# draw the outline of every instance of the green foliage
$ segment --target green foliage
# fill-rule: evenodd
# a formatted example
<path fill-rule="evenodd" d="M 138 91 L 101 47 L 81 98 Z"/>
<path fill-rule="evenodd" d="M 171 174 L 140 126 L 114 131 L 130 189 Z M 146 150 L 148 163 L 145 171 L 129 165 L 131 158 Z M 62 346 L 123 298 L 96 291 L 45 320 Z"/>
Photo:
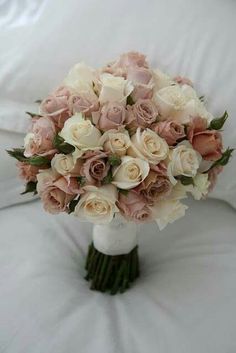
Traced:
<path fill-rule="evenodd" d="M 24 194 L 33 192 L 35 196 L 36 193 L 37 195 L 37 188 L 36 190 L 37 184 L 37 182 L 35 182 L 31 181 L 27 183 L 25 189 L 25 191 L 21 193 L 21 195 L 25 195 Z"/>
<path fill-rule="evenodd" d="M 65 154 L 69 154 L 75 151 L 75 147 L 65 142 L 65 141 L 62 137 L 57 134 L 54 138 L 53 143 L 54 147 L 60 152 Z"/>
<path fill-rule="evenodd" d="M 228 114 L 226 110 L 223 115 L 221 117 L 213 119 L 210 124 L 209 128 L 207 129 L 212 130 L 219 130 L 223 128 L 224 124 L 226 121 L 228 117 Z"/>

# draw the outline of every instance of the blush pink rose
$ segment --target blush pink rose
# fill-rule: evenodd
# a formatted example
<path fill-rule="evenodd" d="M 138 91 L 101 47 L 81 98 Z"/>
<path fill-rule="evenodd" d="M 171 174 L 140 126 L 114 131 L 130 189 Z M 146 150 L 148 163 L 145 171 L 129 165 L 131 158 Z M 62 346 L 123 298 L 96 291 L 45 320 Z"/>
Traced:
<path fill-rule="evenodd" d="M 222 155 L 222 151 L 223 147 L 221 134 L 217 131 L 213 130 L 207 130 L 207 120 L 197 117 L 193 118 L 187 129 L 187 136 L 192 145 L 194 149 L 198 151 L 205 160 L 214 161 L 218 160 Z"/>
<path fill-rule="evenodd" d="M 170 195 L 173 186 L 172 185 L 170 181 L 167 177 L 158 175 L 155 171 L 151 170 L 148 175 L 145 179 L 136 189 L 136 191 L 142 194 L 147 200 L 149 205 L 153 205 L 153 203 L 159 200 L 161 200 L 165 198 Z"/>
<path fill-rule="evenodd" d="M 119 199 L 117 205 L 120 210 L 121 213 L 127 220 L 132 221 L 138 223 L 146 222 L 150 220 L 151 220 L 151 212 L 149 207 L 148 207 L 146 199 L 141 195 L 134 191 L 129 191 L 127 195 L 125 195 L 121 193 L 119 193 Z"/>
<path fill-rule="evenodd" d="M 85 176 L 87 184 L 96 185 L 94 184 L 99 184 L 107 175 L 110 167 L 106 160 L 107 156 L 107 153 L 101 152 L 89 152 L 82 158 L 86 158 L 84 163 L 80 171 L 81 176 Z"/>
<path fill-rule="evenodd" d="M 63 86 L 61 87 L 60 87 L 53 93 L 50 96 L 43 100 L 40 106 L 40 113 L 47 116 L 53 121 L 55 125 L 58 129 L 62 129 L 66 120 L 73 114 L 70 113 L 69 106 L 69 101 L 70 93 L 69 89 Z"/>
<path fill-rule="evenodd" d="M 160 162 L 156 165 L 150 165 L 150 169 L 155 172 L 158 176 L 162 176 L 167 177 L 167 165 L 162 161 Z"/>
<path fill-rule="evenodd" d="M 217 166 L 210 169 L 210 171 L 208 173 L 208 179 L 210 183 L 210 185 L 208 189 L 208 192 L 212 192 L 216 184 L 218 177 L 218 176 L 223 170 L 223 166 Z"/>
<path fill-rule="evenodd" d="M 24 155 L 27 157 L 30 157 L 34 155 L 47 156 L 52 156 L 57 152 L 53 145 L 53 140 L 56 133 L 55 127 L 53 123 L 49 118 L 45 117 L 41 117 L 39 118 L 34 118 L 32 127 L 31 131 L 32 135 L 29 140 L 26 142 Z"/>
<path fill-rule="evenodd" d="M 115 102 L 111 102 L 104 105 L 99 113 L 96 113 L 92 115 L 93 117 L 93 121 L 99 129 L 106 131 L 106 130 L 115 129 L 124 124 L 126 116 L 126 112 L 124 107 L 120 104 Z"/>
<path fill-rule="evenodd" d="M 73 195 L 67 194 L 65 192 L 53 185 L 44 190 L 40 196 L 43 203 L 44 210 L 52 214 L 56 214 L 62 212 L 67 212 L 68 210 L 68 206 L 69 202 L 75 197 Z"/>
<path fill-rule="evenodd" d="M 19 162 L 18 161 L 17 166 L 19 170 L 19 174 L 20 178 L 26 181 L 27 182 L 35 182 L 37 181 L 37 177 L 36 177 L 39 171 L 39 169 L 43 169 L 40 167 L 33 166 L 24 162 Z"/>
<path fill-rule="evenodd" d="M 127 79 L 133 83 L 134 87 L 134 89 L 131 94 L 132 99 L 136 102 L 139 99 L 151 99 L 153 95 L 153 91 L 152 76 L 151 71 L 145 68 L 141 67 L 131 67 L 127 69 Z"/>
<path fill-rule="evenodd" d="M 181 85 L 185 85 L 185 84 L 190 86 L 193 87 L 193 84 L 191 80 L 185 77 L 179 76 L 178 76 L 174 78 L 174 81 Z"/>
<path fill-rule="evenodd" d="M 90 116 L 92 112 L 97 111 L 98 111 L 99 107 L 98 97 L 94 94 L 87 92 L 88 93 L 83 93 L 75 95 L 72 95 L 69 100 L 69 106 L 70 110 L 73 114 L 77 112 L 81 112 L 81 113 L 85 114 L 86 118 Z"/>
<path fill-rule="evenodd" d="M 126 123 L 131 127 L 139 127 L 137 126 L 145 127 L 149 127 L 156 121 L 158 114 L 158 110 L 155 104 L 152 100 L 148 99 L 139 99 L 136 103 L 131 106 L 127 106 L 127 112 Z"/>
<path fill-rule="evenodd" d="M 165 120 L 167 121 L 162 121 L 152 125 L 152 130 L 156 132 L 159 136 L 166 140 L 167 144 L 171 146 L 176 145 L 177 141 L 185 137 L 186 136 L 184 128 L 184 126 L 176 122 Z"/>

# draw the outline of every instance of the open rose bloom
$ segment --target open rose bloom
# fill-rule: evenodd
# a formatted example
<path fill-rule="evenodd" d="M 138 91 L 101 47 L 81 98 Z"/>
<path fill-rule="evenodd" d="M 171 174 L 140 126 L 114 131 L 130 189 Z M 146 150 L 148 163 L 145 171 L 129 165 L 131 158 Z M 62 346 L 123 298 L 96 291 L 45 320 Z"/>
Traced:
<path fill-rule="evenodd" d="M 90 247 L 86 267 L 88 272 L 87 279 L 92 281 L 92 288 L 103 291 L 108 290 L 113 293 L 127 289 L 129 285 L 139 274 L 136 229 L 137 224 L 147 222 L 156 222 L 160 229 L 182 217 L 188 208 L 182 201 L 189 195 L 198 200 L 205 198 L 215 185 L 218 177 L 229 160 L 233 150 L 223 145 L 222 130 L 228 115 L 226 111 L 221 117 L 214 117 L 207 109 L 190 79 L 178 76 L 170 77 L 159 69 L 151 69 L 144 55 L 132 51 L 122 55 L 116 60 L 100 68 L 95 69 L 81 63 L 76 64 L 58 87 L 40 102 L 38 112 L 32 114 L 32 122 L 24 141 L 24 147 L 8 151 L 10 155 L 16 158 L 20 177 L 25 181 L 26 187 L 25 192 L 33 192 L 38 194 L 46 211 L 55 214 L 65 212 L 74 216 L 80 220 L 94 223 L 93 242 Z"/>

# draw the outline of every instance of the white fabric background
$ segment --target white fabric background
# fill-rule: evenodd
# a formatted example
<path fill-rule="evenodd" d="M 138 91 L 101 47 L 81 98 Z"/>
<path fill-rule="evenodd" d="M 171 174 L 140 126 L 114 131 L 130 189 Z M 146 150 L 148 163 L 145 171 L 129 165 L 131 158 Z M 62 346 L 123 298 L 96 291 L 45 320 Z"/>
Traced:
<path fill-rule="evenodd" d="M 0 353 L 76 353 L 105 353 L 160 353 L 230 353 L 236 351 L 236 230 L 235 211 L 225 204 L 218 201 L 192 202 L 186 217 L 160 233 L 154 224 L 142 227 L 139 234 L 142 276 L 128 293 L 114 297 L 89 291 L 87 284 L 83 279 L 83 266 L 91 232 L 91 225 L 79 223 L 77 219 L 63 215 L 53 217 L 44 213 L 39 201 L 0 210 Z M 35 109 L 33 101 L 44 96 L 61 81 L 70 67 L 78 61 L 83 60 L 94 66 L 98 66 L 127 50 L 138 50 L 146 53 L 151 64 L 167 70 L 173 75 L 180 74 L 188 76 L 195 82 L 199 92 L 207 97 L 211 111 L 218 116 L 226 107 L 231 117 L 225 131 L 226 145 L 236 146 L 236 111 L 235 20 L 236 2 L 216 0 L 122 0 L 118 1 L 104 0 L 43 0 L 8 0 L 0 2 L 0 129 L 0 149 L 19 144 L 28 123 L 23 111 Z M 21 201 L 16 192 L 21 190 L 20 183 L 15 184 L 14 162 L 0 152 L 0 207 Z M 214 195 L 236 205 L 235 159 L 222 175 Z"/>

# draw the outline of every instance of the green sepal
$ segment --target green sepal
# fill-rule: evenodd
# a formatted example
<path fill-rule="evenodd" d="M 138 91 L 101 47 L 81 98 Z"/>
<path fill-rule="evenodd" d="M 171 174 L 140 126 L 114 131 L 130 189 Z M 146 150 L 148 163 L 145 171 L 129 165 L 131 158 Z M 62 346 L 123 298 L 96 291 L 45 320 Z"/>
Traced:
<path fill-rule="evenodd" d="M 110 170 L 107 175 L 102 181 L 102 184 L 110 184 L 112 181 L 113 180 L 112 171 Z"/>
<path fill-rule="evenodd" d="M 205 101 L 205 96 L 203 95 L 199 97 L 199 99 L 202 103 L 203 102 Z"/>
<path fill-rule="evenodd" d="M 223 128 L 224 124 L 226 121 L 228 117 L 228 114 L 226 110 L 223 115 L 221 117 L 213 119 L 210 123 L 210 125 L 208 129 L 211 130 L 219 130 Z"/>
<path fill-rule="evenodd" d="M 232 149 L 228 147 L 226 151 L 224 151 L 221 157 L 221 158 L 214 162 L 210 168 L 211 169 L 218 166 L 223 166 L 227 165 L 231 157 L 234 150 L 235 149 Z"/>
<path fill-rule="evenodd" d="M 25 162 L 33 166 L 50 166 L 50 164 L 51 164 L 49 159 L 43 156 L 38 156 L 36 155 L 34 156 L 28 158 L 27 157 Z"/>
<path fill-rule="evenodd" d="M 31 181 L 27 183 L 25 189 L 26 190 L 22 192 L 21 195 L 25 195 L 24 194 L 33 192 L 35 196 L 37 193 L 37 188 L 36 190 L 37 185 L 37 182 L 36 182 Z"/>
<path fill-rule="evenodd" d="M 82 176 L 77 176 L 76 178 L 80 186 L 83 187 L 86 183 L 86 177 Z"/>
<path fill-rule="evenodd" d="M 12 157 L 18 160 L 18 161 L 25 162 L 27 161 L 27 159 L 24 155 L 24 148 L 15 148 L 11 150 L 6 150 L 7 153 Z"/>
<path fill-rule="evenodd" d="M 133 105 L 135 103 L 131 95 L 130 94 L 127 98 L 127 105 Z"/>
<path fill-rule="evenodd" d="M 73 212 L 74 212 L 75 208 L 79 201 L 79 199 L 75 200 L 71 200 L 68 206 L 69 211 L 68 212 L 69 214 Z"/>
<path fill-rule="evenodd" d="M 189 185 L 194 185 L 194 182 L 192 177 L 189 177 L 182 175 L 180 176 L 178 177 L 180 178 L 178 178 L 182 184 L 186 186 Z"/>
<path fill-rule="evenodd" d="M 60 152 L 64 153 L 65 154 L 69 154 L 75 151 L 75 147 L 65 142 L 65 141 L 62 137 L 57 134 L 54 138 L 53 140 L 53 144 L 56 149 Z"/>
<path fill-rule="evenodd" d="M 112 154 L 114 155 L 110 155 L 108 158 L 108 162 L 109 162 L 111 166 L 119 166 L 121 163 L 121 159 L 118 155 Z"/>
<path fill-rule="evenodd" d="M 24 112 L 32 118 L 38 117 L 42 117 L 42 115 L 39 115 L 39 114 L 26 111 L 27 112 Z"/>
<path fill-rule="evenodd" d="M 41 101 L 43 100 L 39 99 L 35 101 L 35 103 L 40 104 L 43 102 Z"/>
<path fill-rule="evenodd" d="M 129 190 L 122 189 L 118 188 L 118 192 L 124 195 L 125 196 L 127 196 L 129 192 Z"/>

